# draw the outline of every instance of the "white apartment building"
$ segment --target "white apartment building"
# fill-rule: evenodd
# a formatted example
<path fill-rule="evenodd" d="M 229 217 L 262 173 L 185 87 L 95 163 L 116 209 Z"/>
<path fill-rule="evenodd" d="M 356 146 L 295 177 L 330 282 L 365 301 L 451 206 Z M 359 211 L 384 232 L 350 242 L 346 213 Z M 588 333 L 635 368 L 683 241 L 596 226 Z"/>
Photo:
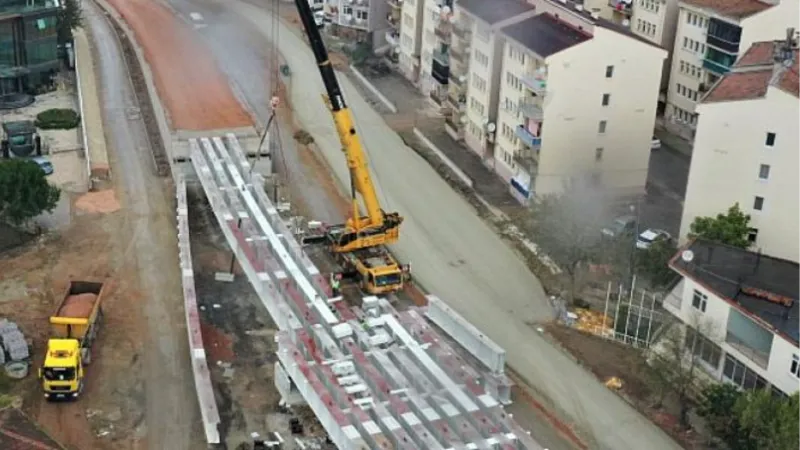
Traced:
<path fill-rule="evenodd" d="M 449 56 L 449 49 L 451 41 L 451 34 L 454 20 L 453 0 L 425 0 L 422 22 L 421 62 L 421 81 L 420 88 L 425 95 L 429 95 L 434 103 L 438 106 L 440 112 L 445 113 L 450 110 L 447 101 L 450 65 Z"/>
<path fill-rule="evenodd" d="M 493 153 L 502 61 L 504 39 L 500 31 L 503 27 L 531 17 L 535 14 L 533 6 L 518 0 L 496 0 L 492 2 L 481 0 L 460 0 L 456 5 L 457 20 L 453 34 L 450 52 L 451 72 L 449 83 L 452 112 L 446 123 L 446 130 L 457 139 L 463 138 L 468 148 L 475 152 L 491 165 Z"/>
<path fill-rule="evenodd" d="M 795 262 L 800 261 L 800 184 L 798 177 L 800 139 L 797 134 L 800 121 L 800 105 L 798 101 L 798 53 L 796 45 L 785 54 L 793 59 L 786 65 L 774 55 L 784 53 L 785 40 L 755 43 L 722 79 L 712 87 L 697 108 L 700 117 L 694 145 L 681 226 L 681 236 L 685 238 L 694 219 L 699 216 L 715 216 L 737 203 L 743 211 L 751 216 L 751 239 L 753 246 L 766 254 Z"/>
<path fill-rule="evenodd" d="M 671 51 L 674 43 L 679 9 L 677 0 L 634 0 L 630 20 L 630 30 L 636 35 L 668 50 L 670 53 L 664 63 L 663 67 L 661 85 L 662 92 L 659 97 L 660 102 L 665 103 L 672 58 Z"/>
<path fill-rule="evenodd" d="M 663 306 L 684 324 L 687 346 L 712 379 L 729 382 L 745 390 L 771 388 L 774 392 L 790 395 L 798 391 L 800 384 L 800 349 L 798 345 L 798 327 L 800 323 L 798 301 L 799 268 L 797 263 L 771 257 L 741 249 L 698 240 L 693 242 L 673 259 L 671 266 L 682 278 L 664 301 Z"/>
<path fill-rule="evenodd" d="M 505 40 L 500 84 L 497 132 L 494 154 L 495 171 L 510 184 L 510 192 L 523 203 L 534 196 L 561 192 L 568 181 L 588 176 L 599 187 L 619 195 L 638 195 L 644 192 L 663 61 L 667 52 L 633 35 L 629 31 L 580 10 L 570 9 L 557 3 L 544 2 L 536 4 L 538 15 L 502 29 Z"/>
<path fill-rule="evenodd" d="M 330 32 L 341 37 L 370 43 L 374 49 L 386 47 L 386 35 L 385 30 L 390 27 L 390 8 L 386 0 L 327 0 L 325 7 L 325 15 L 331 26 Z M 397 23 L 399 28 L 399 17 Z"/>
<path fill-rule="evenodd" d="M 697 114 L 695 107 L 704 94 L 720 77 L 726 73 L 741 53 L 756 42 L 783 38 L 788 27 L 800 28 L 800 0 L 684 0 L 679 2 L 679 15 L 673 50 L 673 55 L 665 116 L 667 129 L 693 140 L 697 124 Z"/>
<path fill-rule="evenodd" d="M 392 11 L 398 10 L 400 15 L 400 28 L 399 32 L 393 28 L 387 29 L 387 42 L 399 49 L 399 55 L 398 66 L 400 71 L 407 79 L 413 83 L 419 82 L 420 70 L 420 59 L 422 43 L 422 23 L 425 0 L 387 0 Z"/>

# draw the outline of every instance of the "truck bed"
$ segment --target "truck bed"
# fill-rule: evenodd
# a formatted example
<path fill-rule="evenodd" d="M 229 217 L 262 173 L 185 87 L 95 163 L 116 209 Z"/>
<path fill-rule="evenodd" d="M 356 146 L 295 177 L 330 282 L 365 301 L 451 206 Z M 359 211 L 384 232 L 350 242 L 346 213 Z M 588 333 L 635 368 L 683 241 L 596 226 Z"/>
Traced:
<path fill-rule="evenodd" d="M 56 315 L 60 317 L 75 318 L 88 319 L 91 314 L 98 296 L 97 294 L 89 293 L 84 293 L 82 294 L 68 295 L 57 312 Z"/>

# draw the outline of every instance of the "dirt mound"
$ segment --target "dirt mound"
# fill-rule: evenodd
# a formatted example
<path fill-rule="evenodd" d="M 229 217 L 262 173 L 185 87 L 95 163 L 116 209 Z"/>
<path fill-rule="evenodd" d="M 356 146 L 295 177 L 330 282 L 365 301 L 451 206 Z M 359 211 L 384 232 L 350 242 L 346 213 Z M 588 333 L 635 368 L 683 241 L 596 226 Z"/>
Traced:
<path fill-rule="evenodd" d="M 92 213 L 111 213 L 120 209 L 120 204 L 113 190 L 112 189 L 94 192 L 89 192 L 83 195 L 76 200 L 75 205 L 78 209 Z"/>
<path fill-rule="evenodd" d="M 59 315 L 63 317 L 76 318 L 88 318 L 94 305 L 97 295 L 90 293 L 83 294 L 71 295 L 66 298 L 64 303 L 59 311 Z"/>

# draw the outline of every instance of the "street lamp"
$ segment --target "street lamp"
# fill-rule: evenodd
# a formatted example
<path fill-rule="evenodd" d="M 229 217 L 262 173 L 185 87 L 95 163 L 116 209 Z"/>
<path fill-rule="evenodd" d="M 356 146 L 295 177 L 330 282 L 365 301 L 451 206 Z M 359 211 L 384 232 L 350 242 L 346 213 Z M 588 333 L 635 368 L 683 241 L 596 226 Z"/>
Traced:
<path fill-rule="evenodd" d="M 628 274 L 629 276 L 628 283 L 630 286 L 632 292 L 633 288 L 633 284 L 635 256 L 637 245 L 638 237 L 640 233 L 639 222 L 640 224 L 640 213 L 639 202 L 637 199 L 637 204 L 631 204 L 630 207 L 631 213 L 635 213 L 635 232 L 633 236 L 633 241 L 630 254 L 629 261 L 629 267 Z"/>

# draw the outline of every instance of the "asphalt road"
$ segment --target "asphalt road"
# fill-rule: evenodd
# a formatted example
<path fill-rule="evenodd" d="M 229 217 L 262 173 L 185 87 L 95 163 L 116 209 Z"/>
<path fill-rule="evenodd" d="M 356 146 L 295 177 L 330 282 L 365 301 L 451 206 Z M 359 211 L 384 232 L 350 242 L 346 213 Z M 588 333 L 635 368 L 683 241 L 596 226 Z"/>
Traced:
<path fill-rule="evenodd" d="M 652 450 L 680 448 L 661 431 L 597 381 L 594 377 L 544 340 L 529 324 L 536 321 L 550 319 L 552 315 L 541 285 L 522 262 L 476 214 L 474 210 L 435 173 L 427 163 L 410 150 L 358 93 L 346 76 L 340 78 L 368 152 L 379 193 L 386 209 L 400 211 L 406 219 L 400 244 L 393 248 L 399 258 L 412 263 L 416 278 L 424 288 L 437 294 L 507 350 L 509 364 L 567 417 L 571 418 L 593 449 L 641 449 L 644 442 Z M 329 113 L 320 99 L 322 87 L 313 57 L 304 42 L 285 26 L 279 25 L 279 47 L 292 71 L 290 94 L 295 116 L 312 135 L 342 184 L 348 184 L 346 165 Z M 263 40 L 274 37 L 270 12 L 240 1 L 231 1 L 224 4 L 226 9 L 240 17 L 233 23 L 248 23 L 260 31 Z M 200 12 L 208 23 L 211 19 L 203 11 L 209 3 L 199 1 L 169 0 L 182 16 L 190 16 L 191 12 Z M 246 72 L 226 66 L 240 64 L 234 59 L 228 59 L 212 46 L 212 51 L 238 85 L 236 73 Z M 264 85 L 260 74 L 249 72 L 249 83 Z M 210 33 L 206 28 L 200 28 L 200 33 Z M 246 98 L 251 106 L 255 99 Z"/>
<path fill-rule="evenodd" d="M 171 193 L 155 175 L 146 131 L 141 120 L 130 120 L 128 113 L 137 103 L 117 38 L 107 20 L 93 2 L 84 2 L 85 23 L 92 33 L 96 50 L 96 62 L 102 110 L 113 173 L 117 175 L 116 186 L 125 208 L 132 252 L 137 262 L 144 314 L 146 323 L 141 332 L 144 343 L 145 417 L 148 447 L 154 449 L 187 450 L 205 447 L 194 388 L 185 326 L 175 230 L 172 220 L 175 214 L 168 197 Z"/>

